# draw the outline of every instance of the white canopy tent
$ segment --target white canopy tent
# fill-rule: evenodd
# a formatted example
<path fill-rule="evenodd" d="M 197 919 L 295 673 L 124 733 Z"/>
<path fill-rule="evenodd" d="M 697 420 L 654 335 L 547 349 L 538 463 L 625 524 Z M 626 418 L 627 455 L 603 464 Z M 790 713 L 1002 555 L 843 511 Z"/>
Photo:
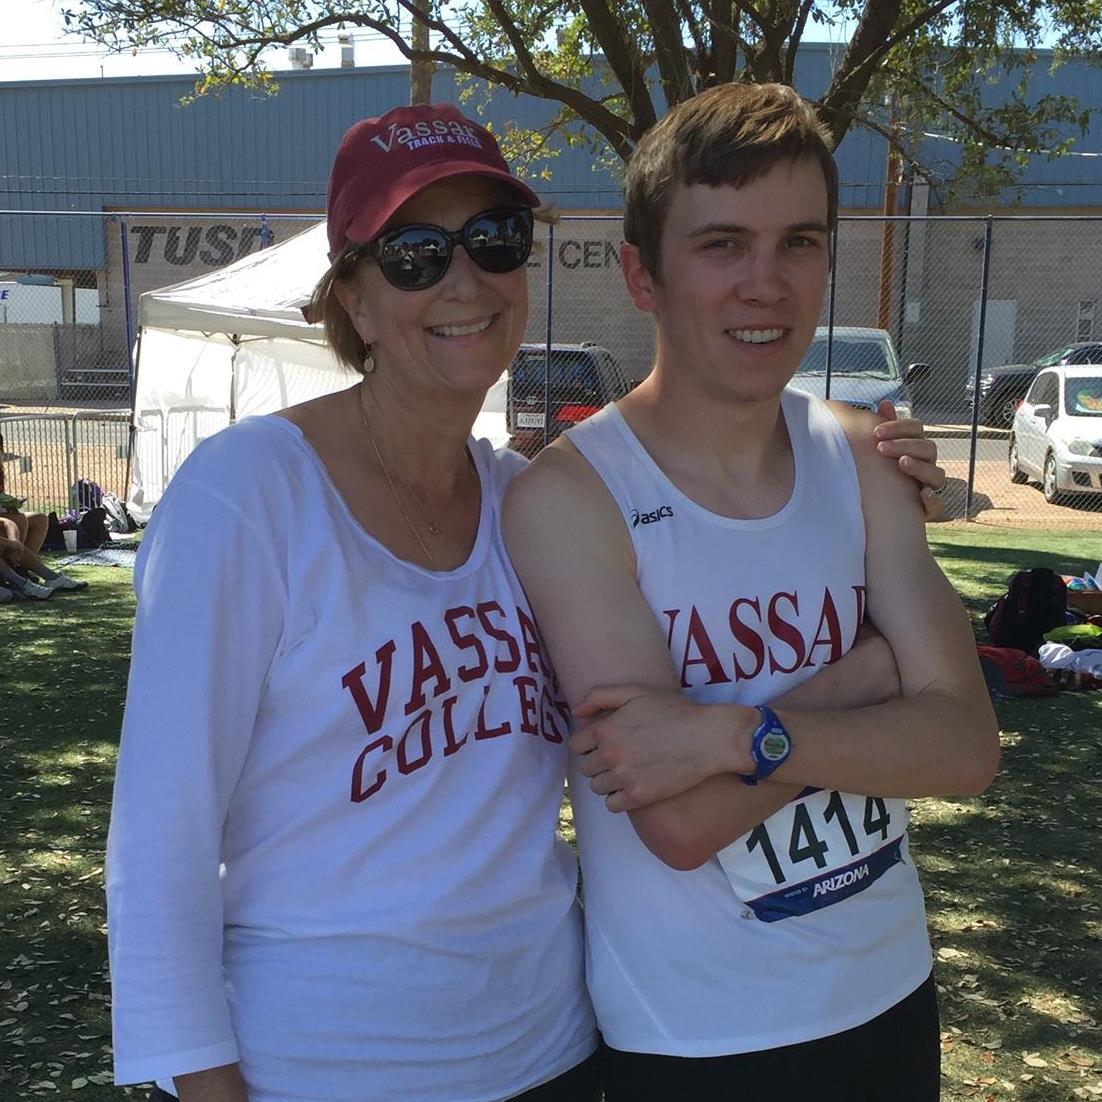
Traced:
<path fill-rule="evenodd" d="M 307 323 L 302 312 L 318 279 L 328 267 L 325 223 L 321 223 L 281 243 L 198 278 L 143 294 L 140 299 L 134 418 L 135 432 L 128 504 L 136 519 L 147 520 L 173 474 L 201 440 L 242 417 L 271 412 L 351 385 L 355 378 L 329 351 L 321 325 Z M 500 446 L 506 442 L 505 420 L 506 380 L 504 373 L 489 393 L 473 432 Z"/>

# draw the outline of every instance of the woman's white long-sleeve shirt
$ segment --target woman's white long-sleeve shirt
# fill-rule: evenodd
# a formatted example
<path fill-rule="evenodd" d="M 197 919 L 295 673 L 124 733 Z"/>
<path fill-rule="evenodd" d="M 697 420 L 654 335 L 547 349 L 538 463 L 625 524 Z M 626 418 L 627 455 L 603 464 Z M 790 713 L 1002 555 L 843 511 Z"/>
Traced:
<path fill-rule="evenodd" d="M 108 851 L 107 876 L 116 1076 L 120 1084 L 173 1076 L 240 1060 L 251 1102 L 329 1102 L 384 1098 L 391 1102 L 489 1102 L 520 1092 L 582 1061 L 596 1044 L 584 987 L 574 859 L 555 835 L 569 718 L 500 536 L 497 508 L 519 457 L 494 453 L 484 440 L 471 445 L 483 491 L 477 543 L 465 565 L 437 574 L 396 559 L 358 525 L 297 427 L 277 416 L 246 420 L 201 444 L 173 480 L 144 538 L 135 577 L 138 612 Z"/>

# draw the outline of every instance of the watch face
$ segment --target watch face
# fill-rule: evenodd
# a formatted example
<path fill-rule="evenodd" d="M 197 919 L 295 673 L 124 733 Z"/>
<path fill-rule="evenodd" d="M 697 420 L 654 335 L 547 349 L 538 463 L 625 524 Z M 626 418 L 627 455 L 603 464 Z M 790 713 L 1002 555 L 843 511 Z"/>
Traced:
<path fill-rule="evenodd" d="M 760 754 L 768 761 L 773 762 L 783 760 L 789 751 L 789 740 L 787 735 L 774 729 L 765 734 L 760 743 Z"/>

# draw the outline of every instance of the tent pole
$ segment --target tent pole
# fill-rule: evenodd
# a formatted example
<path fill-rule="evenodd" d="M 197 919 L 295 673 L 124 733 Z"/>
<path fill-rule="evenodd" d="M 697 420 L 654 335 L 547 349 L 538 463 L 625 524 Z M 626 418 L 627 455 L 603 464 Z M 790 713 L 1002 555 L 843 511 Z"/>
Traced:
<path fill-rule="evenodd" d="M 136 402 L 138 371 L 141 359 L 141 331 L 140 326 L 135 339 L 136 347 L 134 355 L 134 367 L 131 379 L 130 400 L 130 413 L 128 431 L 127 453 L 126 458 L 124 500 L 130 497 L 133 454 L 136 438 Z"/>
<path fill-rule="evenodd" d="M 240 345 L 240 337 L 236 334 L 231 334 L 230 339 L 233 346 L 233 351 L 231 358 L 230 392 L 229 415 L 229 423 L 233 425 L 236 421 L 236 391 L 237 387 L 236 366 L 236 360 Z"/>

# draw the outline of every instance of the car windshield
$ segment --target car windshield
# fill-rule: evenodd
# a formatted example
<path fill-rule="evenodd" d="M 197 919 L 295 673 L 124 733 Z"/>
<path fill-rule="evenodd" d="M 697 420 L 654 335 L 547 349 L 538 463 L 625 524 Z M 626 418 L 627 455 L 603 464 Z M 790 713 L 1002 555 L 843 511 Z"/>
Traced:
<path fill-rule="evenodd" d="M 1064 347 L 1045 355 L 1034 361 L 1030 366 L 1039 369 L 1046 367 L 1060 365 L 1069 359 L 1076 350 L 1072 347 Z"/>
<path fill-rule="evenodd" d="M 549 386 L 552 397 L 561 400 L 593 400 L 599 396 L 599 381 L 596 374 L 593 356 L 588 353 L 552 349 Z M 542 350 L 520 350 L 510 370 L 514 397 L 521 399 L 543 394 L 547 354 Z"/>
<path fill-rule="evenodd" d="M 1065 413 L 1070 416 L 1081 416 L 1102 417 L 1102 376 L 1096 377 L 1077 377 L 1067 378 L 1065 382 Z"/>
<path fill-rule="evenodd" d="M 831 361 L 831 375 L 850 375 L 881 379 L 897 379 L 897 371 L 894 359 L 884 342 L 870 339 L 852 339 L 835 336 Z M 828 342 L 824 337 L 815 337 L 796 372 L 802 375 L 826 375 Z"/>

